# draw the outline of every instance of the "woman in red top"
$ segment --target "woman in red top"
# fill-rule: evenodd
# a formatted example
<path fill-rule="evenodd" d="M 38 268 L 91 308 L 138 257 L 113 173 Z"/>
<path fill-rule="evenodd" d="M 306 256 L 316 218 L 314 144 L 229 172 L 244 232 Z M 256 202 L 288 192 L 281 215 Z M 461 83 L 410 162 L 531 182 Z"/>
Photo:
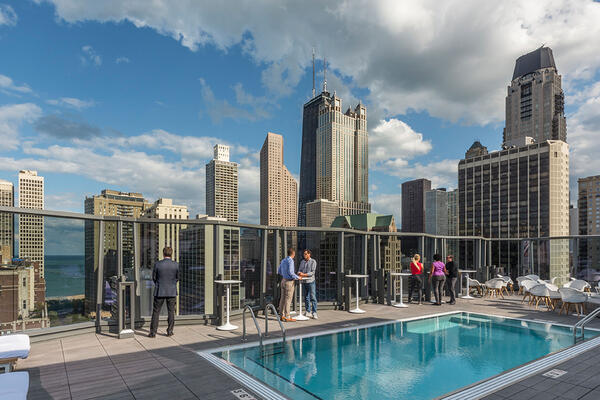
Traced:
<path fill-rule="evenodd" d="M 418 294 L 418 304 L 421 305 L 422 299 L 422 291 L 423 283 L 422 279 L 423 269 L 423 265 L 420 261 L 420 254 L 415 254 L 410 265 L 412 275 L 409 282 L 408 303 L 412 303 L 412 295 L 415 290 Z"/>

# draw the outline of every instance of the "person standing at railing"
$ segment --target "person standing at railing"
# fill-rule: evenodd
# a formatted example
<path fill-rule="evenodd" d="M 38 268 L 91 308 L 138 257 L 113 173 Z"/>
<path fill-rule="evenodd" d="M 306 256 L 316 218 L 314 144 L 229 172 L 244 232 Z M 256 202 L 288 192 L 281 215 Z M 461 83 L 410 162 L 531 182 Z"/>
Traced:
<path fill-rule="evenodd" d="M 446 264 L 445 266 L 448 274 L 447 277 L 447 289 L 450 296 L 450 300 L 449 304 L 454 305 L 456 302 L 456 291 L 455 293 L 457 278 L 458 280 L 458 265 L 456 265 L 453 259 L 453 255 L 448 255 L 446 258 Z"/>
<path fill-rule="evenodd" d="M 446 279 L 447 272 L 445 264 L 441 261 L 441 257 L 439 254 L 435 254 L 433 258 L 434 258 L 434 262 L 432 263 L 431 272 L 429 279 L 433 285 L 433 289 L 435 298 L 435 305 L 441 306 L 441 302 L 444 284 Z"/>
<path fill-rule="evenodd" d="M 177 283 L 179 279 L 179 264 L 171 259 L 173 251 L 171 247 L 164 247 L 163 254 L 164 259 L 157 262 L 154 267 L 152 277 L 155 285 L 152 316 L 149 337 L 154 338 L 157 332 L 159 316 L 164 302 L 167 301 L 168 319 L 167 336 L 172 336 L 174 333 L 174 316 L 176 305 L 177 287 Z"/>
<path fill-rule="evenodd" d="M 410 278 L 409 285 L 408 299 L 408 303 L 412 303 L 413 293 L 416 290 L 418 294 L 418 305 L 422 304 L 422 294 L 423 283 L 422 279 L 423 271 L 423 265 L 420 261 L 420 254 L 415 254 L 410 265 L 411 273 L 412 274 Z"/>
<path fill-rule="evenodd" d="M 299 275 L 295 273 L 294 261 L 295 251 L 292 247 L 287 250 L 287 257 L 281 261 L 278 270 L 278 274 L 282 276 L 280 288 L 281 290 L 279 310 L 281 320 L 287 322 L 295 322 L 296 320 L 290 317 L 290 310 L 293 297 L 294 294 L 295 280 L 299 279 Z"/>
<path fill-rule="evenodd" d="M 302 282 L 305 293 L 305 304 L 306 316 L 312 313 L 313 319 L 318 319 L 317 312 L 316 284 L 315 275 L 317 265 L 315 260 L 311 258 L 311 251 L 307 248 L 303 253 L 303 259 L 300 264 L 299 269 L 299 273 L 303 274 L 307 279 Z"/>

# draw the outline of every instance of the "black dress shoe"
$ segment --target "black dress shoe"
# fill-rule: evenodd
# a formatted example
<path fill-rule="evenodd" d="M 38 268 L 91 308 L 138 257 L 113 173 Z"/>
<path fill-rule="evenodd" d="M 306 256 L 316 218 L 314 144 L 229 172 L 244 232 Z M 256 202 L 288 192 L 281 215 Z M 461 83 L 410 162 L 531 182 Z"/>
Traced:
<path fill-rule="evenodd" d="M 155 333 L 151 333 L 147 335 L 149 336 L 147 337 L 151 338 L 155 338 L 156 334 Z"/>
<path fill-rule="evenodd" d="M 172 332 L 167 332 L 166 336 L 168 336 L 169 337 L 174 335 L 174 333 Z"/>

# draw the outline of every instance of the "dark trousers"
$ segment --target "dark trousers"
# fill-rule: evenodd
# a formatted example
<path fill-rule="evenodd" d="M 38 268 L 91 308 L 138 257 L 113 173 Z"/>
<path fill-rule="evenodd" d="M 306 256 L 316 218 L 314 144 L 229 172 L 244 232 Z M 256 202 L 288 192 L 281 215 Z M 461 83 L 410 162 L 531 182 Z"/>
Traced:
<path fill-rule="evenodd" d="M 447 286 L 447 289 L 449 293 L 451 303 L 455 302 L 456 296 L 455 289 L 456 287 L 457 277 L 448 277 L 446 282 Z"/>
<path fill-rule="evenodd" d="M 167 333 L 173 333 L 174 323 L 174 317 L 176 305 L 176 297 L 154 297 L 153 304 L 153 310 L 150 329 L 150 333 L 156 334 L 158 326 L 159 319 L 159 315 L 161 311 L 163 304 L 166 299 L 168 314 L 168 322 Z"/>
<path fill-rule="evenodd" d="M 437 276 L 435 274 L 432 278 L 433 289 L 435 298 L 435 302 L 438 304 L 441 304 L 443 289 L 445 281 L 445 276 L 441 275 Z"/>
<path fill-rule="evenodd" d="M 408 301 L 411 302 L 413 297 L 413 292 L 417 291 L 418 297 L 418 302 L 421 303 L 422 299 L 422 290 L 423 284 L 421 275 L 411 275 L 409 280 Z"/>

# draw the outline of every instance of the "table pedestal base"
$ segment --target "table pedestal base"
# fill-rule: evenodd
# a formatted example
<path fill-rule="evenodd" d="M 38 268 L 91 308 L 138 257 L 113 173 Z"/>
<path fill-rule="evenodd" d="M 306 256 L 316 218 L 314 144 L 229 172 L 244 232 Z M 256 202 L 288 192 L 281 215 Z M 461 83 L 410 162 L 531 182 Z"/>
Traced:
<path fill-rule="evenodd" d="M 398 302 L 400 303 L 393 304 L 394 307 L 401 308 L 407 308 L 408 306 L 402 302 Z"/>
<path fill-rule="evenodd" d="M 228 322 L 228 323 L 225 324 L 217 327 L 216 329 L 218 330 L 225 331 L 229 331 L 233 330 L 238 329 L 238 326 L 232 324 Z"/>
<path fill-rule="evenodd" d="M 351 313 L 356 313 L 360 314 L 365 313 L 365 310 L 363 310 L 359 308 L 356 308 L 348 311 Z"/>

